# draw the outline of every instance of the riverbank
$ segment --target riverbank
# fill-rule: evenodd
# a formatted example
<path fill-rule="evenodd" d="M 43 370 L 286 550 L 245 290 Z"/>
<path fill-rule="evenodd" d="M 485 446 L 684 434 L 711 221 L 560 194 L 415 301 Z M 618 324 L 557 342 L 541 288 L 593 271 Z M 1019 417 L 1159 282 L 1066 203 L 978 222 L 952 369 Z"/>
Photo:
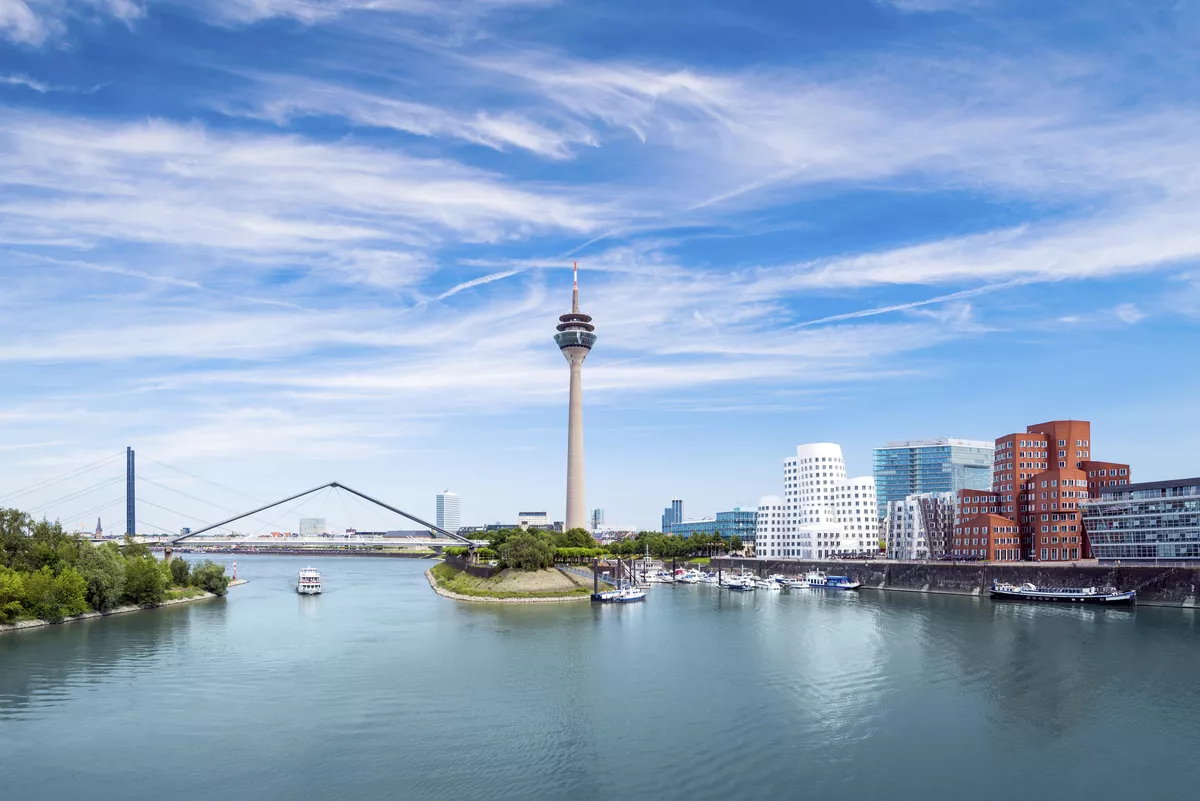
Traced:
<path fill-rule="evenodd" d="M 589 600 L 592 591 L 581 580 L 555 568 L 529 572 L 505 570 L 490 578 L 470 575 L 443 562 L 424 572 L 433 590 L 441 596 L 460 601 L 490 603 L 547 603 Z"/>
<path fill-rule="evenodd" d="M 1115 587 L 1121 590 L 1136 589 L 1138 605 L 1184 608 L 1200 608 L 1200 568 L 1182 567 L 1127 566 L 1014 563 L 1005 564 L 894 562 L 884 560 L 858 561 L 771 560 L 721 558 L 713 560 L 711 569 L 745 570 L 759 574 L 802 575 L 809 571 L 820 570 L 830 575 L 844 575 L 863 584 L 863 590 L 871 590 L 977 596 L 987 595 L 994 579 L 1019 585 L 1028 582 L 1041 586 Z"/>
<path fill-rule="evenodd" d="M 209 592 L 201 590 L 196 590 L 197 594 L 190 597 L 169 599 L 156 606 L 144 606 L 130 605 L 117 607 L 107 612 L 99 612 L 93 611 L 65 618 L 62 623 L 67 623 L 125 614 L 136 612 L 149 611 L 175 605 L 188 603 L 221 597 Z M 37 628 L 53 625 L 57 625 L 47 620 L 23 620 L 13 624 L 0 624 L 0 634 Z M 231 580 L 228 586 L 232 588 L 247 583 L 247 579 Z"/>

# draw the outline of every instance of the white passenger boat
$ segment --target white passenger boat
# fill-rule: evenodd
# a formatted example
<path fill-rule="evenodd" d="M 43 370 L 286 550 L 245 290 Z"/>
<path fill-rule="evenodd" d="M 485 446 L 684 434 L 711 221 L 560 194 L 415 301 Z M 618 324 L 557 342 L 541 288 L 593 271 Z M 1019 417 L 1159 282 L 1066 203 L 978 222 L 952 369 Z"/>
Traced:
<path fill-rule="evenodd" d="M 777 582 L 771 579 L 758 579 L 754 582 L 756 589 L 772 591 L 777 591 L 782 589 L 781 585 Z"/>
<path fill-rule="evenodd" d="M 647 594 L 645 590 L 634 586 L 630 585 L 615 589 L 596 593 L 591 596 L 593 602 L 610 603 L 631 603 L 645 600 Z"/>
<path fill-rule="evenodd" d="M 690 570 L 676 575 L 675 582 L 683 584 L 696 584 L 700 583 L 702 574 L 694 570 Z"/>
<path fill-rule="evenodd" d="M 320 573 L 315 568 L 307 567 L 299 571 L 297 582 L 297 593 L 305 595 L 313 595 L 322 593 L 322 585 Z"/>
<path fill-rule="evenodd" d="M 736 574 L 725 577 L 723 586 L 731 590 L 738 591 L 753 591 L 755 588 L 755 577 L 751 574 Z"/>
<path fill-rule="evenodd" d="M 1104 604 L 1132 604 L 1136 602 L 1136 590 L 1122 591 L 1115 588 L 1040 586 L 1027 582 L 1019 586 L 993 579 L 990 595 L 994 600 L 1012 600 Z"/>
<path fill-rule="evenodd" d="M 806 574 L 805 579 L 806 585 L 810 588 L 828 589 L 849 590 L 856 590 L 861 587 L 861 583 L 853 581 L 847 577 L 843 576 L 827 576 L 823 571 L 814 571 Z"/>

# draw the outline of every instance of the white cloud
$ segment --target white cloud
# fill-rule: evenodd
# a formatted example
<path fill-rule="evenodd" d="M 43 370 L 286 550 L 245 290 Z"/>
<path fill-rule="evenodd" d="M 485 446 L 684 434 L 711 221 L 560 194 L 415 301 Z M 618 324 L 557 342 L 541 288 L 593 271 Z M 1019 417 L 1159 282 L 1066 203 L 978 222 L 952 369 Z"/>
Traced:
<path fill-rule="evenodd" d="M 19 43 L 34 45 L 38 45 L 43 42 L 48 34 L 45 21 L 39 18 L 24 0 L 0 0 L 0 34 L 13 41 Z"/>
<path fill-rule="evenodd" d="M 90 16 L 115 19 L 129 25 L 144 14 L 143 6 L 133 0 L 0 0 L 0 35 L 18 44 L 41 46 L 51 39 L 61 35 L 70 19 Z"/>
<path fill-rule="evenodd" d="M 947 11 L 965 11 L 987 5 L 990 0 L 873 0 L 879 5 L 890 6 L 905 12 L 929 13 Z"/>
<path fill-rule="evenodd" d="M 1146 314 L 1139 309 L 1136 304 L 1130 303 L 1125 303 L 1117 306 L 1113 309 L 1113 314 L 1121 321 L 1128 324 L 1135 324 L 1145 319 Z"/>

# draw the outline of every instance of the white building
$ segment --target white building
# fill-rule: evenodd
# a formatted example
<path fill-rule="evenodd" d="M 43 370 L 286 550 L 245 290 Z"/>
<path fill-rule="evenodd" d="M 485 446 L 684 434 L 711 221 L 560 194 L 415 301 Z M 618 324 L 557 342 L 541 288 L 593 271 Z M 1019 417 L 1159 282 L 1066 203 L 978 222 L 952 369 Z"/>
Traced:
<path fill-rule="evenodd" d="M 436 524 L 439 528 L 456 534 L 461 526 L 460 505 L 460 497 L 448 489 L 436 495 Z"/>
<path fill-rule="evenodd" d="M 302 518 L 299 522 L 299 535 L 302 537 L 315 537 L 320 536 L 326 533 L 326 518 Z"/>
<path fill-rule="evenodd" d="M 524 511 L 518 513 L 518 525 L 522 528 L 527 528 L 531 526 L 538 527 L 546 527 L 550 525 L 550 521 L 548 513 L 544 511 Z"/>
<path fill-rule="evenodd" d="M 846 554 L 877 553 L 879 529 L 874 477 L 848 478 L 840 446 L 832 443 L 813 443 L 798 446 L 796 455 L 784 461 L 784 493 L 781 518 L 768 519 L 768 526 L 779 531 L 760 531 L 756 544 L 756 554 L 761 558 L 784 558 L 823 559 Z M 775 506 L 778 498 L 767 496 L 759 506 Z"/>
<path fill-rule="evenodd" d="M 887 555 L 889 559 L 915 560 L 937 558 L 949 553 L 952 548 L 956 492 L 931 492 L 910 495 L 904 499 L 891 501 L 885 506 L 886 514 L 884 527 Z"/>

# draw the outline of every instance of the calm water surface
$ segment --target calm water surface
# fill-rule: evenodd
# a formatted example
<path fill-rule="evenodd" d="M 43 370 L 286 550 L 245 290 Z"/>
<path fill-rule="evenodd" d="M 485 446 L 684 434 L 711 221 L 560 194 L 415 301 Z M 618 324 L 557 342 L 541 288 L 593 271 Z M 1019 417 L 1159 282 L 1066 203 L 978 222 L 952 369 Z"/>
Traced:
<path fill-rule="evenodd" d="M 731 593 L 708 586 L 658 587 L 642 605 L 464 605 L 435 596 L 422 576 L 428 562 L 387 559 L 242 557 L 238 574 L 252 580 L 225 600 L 0 636 L 0 799 L 143 799 L 708 799 L 853 797 L 857 799 L 1193 799 L 1200 795 L 1200 651 L 1195 613 L 1145 608 L 1132 611 L 991 604 L 988 600 L 899 594 Z M 309 561 L 324 573 L 326 593 L 318 598 L 294 594 L 295 573 Z"/>

